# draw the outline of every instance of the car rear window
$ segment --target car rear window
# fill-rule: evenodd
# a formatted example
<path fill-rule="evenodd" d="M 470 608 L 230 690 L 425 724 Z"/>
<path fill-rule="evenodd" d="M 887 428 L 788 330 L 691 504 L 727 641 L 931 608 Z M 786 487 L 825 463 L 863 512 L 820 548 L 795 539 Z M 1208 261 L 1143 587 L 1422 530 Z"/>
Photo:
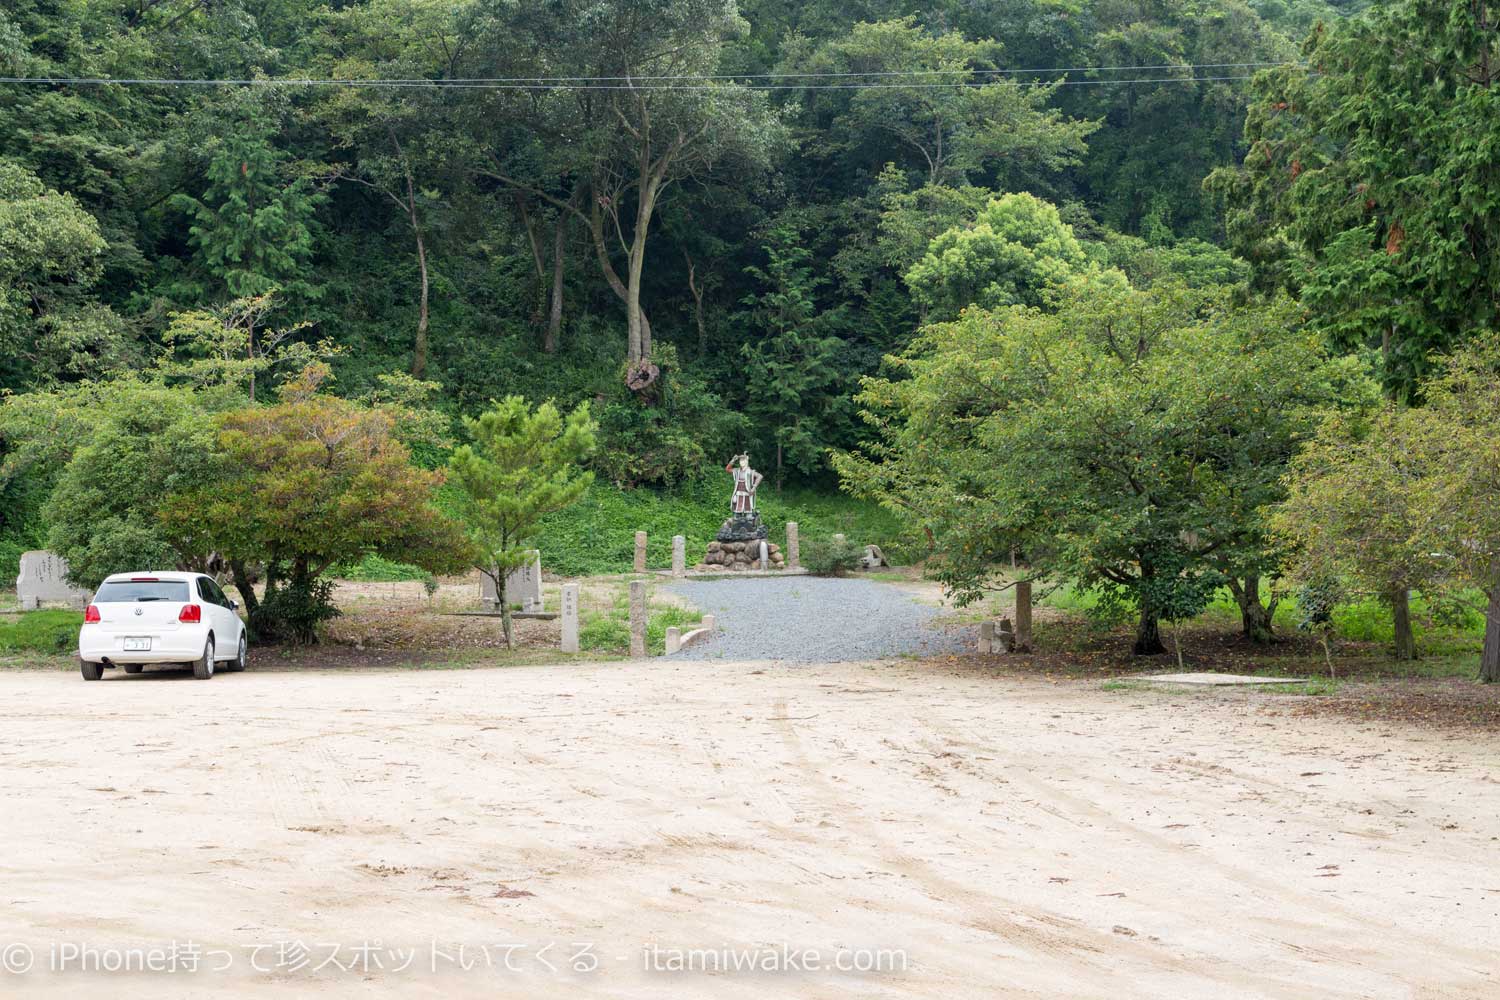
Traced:
<path fill-rule="evenodd" d="M 183 603 L 188 602 L 188 584 L 184 581 L 113 581 L 102 584 L 94 599 L 94 603 L 122 603 L 144 601 L 165 601 Z"/>

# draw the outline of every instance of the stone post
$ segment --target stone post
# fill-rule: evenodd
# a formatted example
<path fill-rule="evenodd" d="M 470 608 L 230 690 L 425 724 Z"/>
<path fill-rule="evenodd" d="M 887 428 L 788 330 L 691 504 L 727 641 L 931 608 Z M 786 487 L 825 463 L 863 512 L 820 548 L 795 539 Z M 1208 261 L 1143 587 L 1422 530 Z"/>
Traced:
<path fill-rule="evenodd" d="M 681 631 L 679 627 L 674 626 L 666 628 L 665 635 L 665 655 L 671 655 L 677 653 L 681 647 Z"/>
<path fill-rule="evenodd" d="M 980 624 L 978 646 L 978 654 L 991 654 L 994 649 L 994 642 L 995 626 L 994 622 L 987 621 Z"/>
<path fill-rule="evenodd" d="M 701 627 L 710 632 L 714 631 L 716 627 L 716 617 L 712 614 L 706 614 L 702 616 Z"/>
<path fill-rule="evenodd" d="M 639 658 L 646 656 L 646 630 L 647 626 L 646 585 L 644 581 L 632 581 L 629 585 L 630 656 Z"/>
<path fill-rule="evenodd" d="M 561 650 L 566 653 L 579 653 L 579 584 L 570 583 L 562 585 L 561 594 Z"/>
<path fill-rule="evenodd" d="M 672 541 L 672 575 L 679 577 L 683 576 L 685 571 L 685 537 L 681 535 L 674 535 Z"/>
<path fill-rule="evenodd" d="M 1032 648 L 1032 589 L 1030 580 L 1017 582 L 1015 598 L 1015 631 L 1014 652 L 1030 652 Z"/>
<path fill-rule="evenodd" d="M 786 522 L 786 544 L 785 563 L 788 569 L 796 569 L 800 567 L 800 554 L 798 528 L 797 522 Z"/>
<path fill-rule="evenodd" d="M 634 572 L 641 573 L 646 572 L 647 538 L 647 532 L 638 530 L 635 534 Z"/>

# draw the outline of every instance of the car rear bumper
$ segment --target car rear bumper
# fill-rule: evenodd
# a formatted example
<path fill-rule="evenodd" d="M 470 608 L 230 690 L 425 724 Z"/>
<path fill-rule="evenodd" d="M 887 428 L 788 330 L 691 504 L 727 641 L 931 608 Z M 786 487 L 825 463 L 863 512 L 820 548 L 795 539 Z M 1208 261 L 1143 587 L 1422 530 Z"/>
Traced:
<path fill-rule="evenodd" d="M 79 657 L 85 661 L 119 664 L 187 663 L 202 657 L 210 630 L 207 625 L 180 625 L 169 631 L 136 630 L 126 631 L 96 624 L 81 627 L 79 641 Z M 150 650 L 125 650 L 126 638 L 150 638 Z"/>

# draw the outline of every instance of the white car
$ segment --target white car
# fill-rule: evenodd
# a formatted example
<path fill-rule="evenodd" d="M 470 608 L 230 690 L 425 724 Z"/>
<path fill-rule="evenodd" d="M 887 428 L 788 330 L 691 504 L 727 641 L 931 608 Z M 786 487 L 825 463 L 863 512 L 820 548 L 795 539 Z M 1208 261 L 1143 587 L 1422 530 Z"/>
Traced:
<path fill-rule="evenodd" d="M 102 583 L 87 609 L 79 637 L 79 664 L 84 680 L 99 680 L 104 669 L 120 665 L 128 673 L 139 673 L 145 664 L 191 664 L 196 678 L 211 679 L 218 663 L 235 670 L 244 670 L 247 660 L 247 632 L 234 601 L 228 599 L 213 578 L 193 572 L 156 572 L 112 575 Z"/>

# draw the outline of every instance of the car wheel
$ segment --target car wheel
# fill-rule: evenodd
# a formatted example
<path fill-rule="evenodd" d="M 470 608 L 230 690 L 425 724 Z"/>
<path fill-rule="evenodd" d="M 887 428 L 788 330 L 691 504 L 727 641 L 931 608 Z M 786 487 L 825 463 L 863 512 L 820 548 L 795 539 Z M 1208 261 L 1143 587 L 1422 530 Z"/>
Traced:
<path fill-rule="evenodd" d="M 140 674 L 143 670 L 143 665 L 137 664 L 128 664 L 123 667 L 125 674 Z"/>
<path fill-rule="evenodd" d="M 248 652 L 247 639 L 246 635 L 242 632 L 239 639 L 237 654 L 236 658 L 232 665 L 231 669 L 236 672 L 246 670 L 248 663 Z"/>
<path fill-rule="evenodd" d="M 81 673 L 83 677 L 86 681 L 96 681 L 101 679 L 103 670 L 102 664 L 81 659 L 79 661 Z"/>
<path fill-rule="evenodd" d="M 203 656 L 192 664 L 194 677 L 199 680 L 213 678 L 215 667 L 215 648 L 214 641 L 211 636 L 206 643 Z"/>

